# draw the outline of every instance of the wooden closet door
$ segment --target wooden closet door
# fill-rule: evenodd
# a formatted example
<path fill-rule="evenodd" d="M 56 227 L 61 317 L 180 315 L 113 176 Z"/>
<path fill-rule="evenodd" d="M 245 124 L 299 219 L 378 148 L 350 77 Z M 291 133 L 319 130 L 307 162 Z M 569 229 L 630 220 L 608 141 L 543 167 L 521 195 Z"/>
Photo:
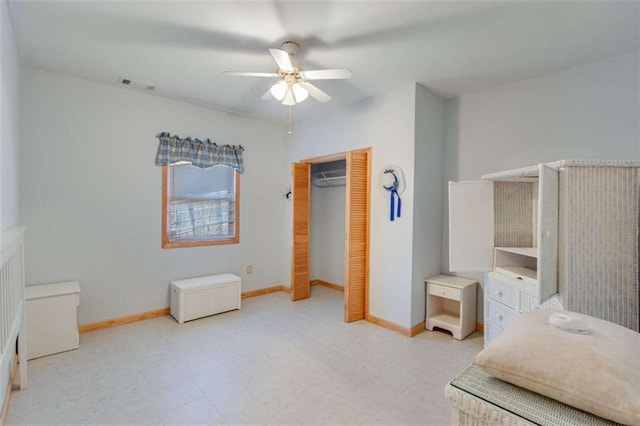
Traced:
<path fill-rule="evenodd" d="M 359 152 L 348 152 L 346 157 L 347 169 L 346 192 L 346 213 L 345 270 L 345 322 L 349 322 L 364 319 L 368 311 L 369 245 L 369 231 L 368 227 L 369 217 L 370 171 L 369 163 L 370 150 Z"/>
<path fill-rule="evenodd" d="M 294 301 L 302 299 L 309 298 L 310 294 L 309 268 L 310 244 L 310 164 L 304 163 L 292 163 L 292 189 L 293 217 L 293 243 L 291 265 L 291 300 Z"/>

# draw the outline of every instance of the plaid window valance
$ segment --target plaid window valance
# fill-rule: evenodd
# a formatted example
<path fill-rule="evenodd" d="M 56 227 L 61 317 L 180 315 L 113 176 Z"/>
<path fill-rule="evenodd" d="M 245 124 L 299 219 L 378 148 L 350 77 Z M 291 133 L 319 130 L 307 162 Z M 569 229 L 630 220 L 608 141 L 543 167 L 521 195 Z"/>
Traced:
<path fill-rule="evenodd" d="M 155 161 L 156 166 L 168 165 L 180 161 L 189 161 L 193 165 L 201 168 L 205 168 L 217 165 L 226 165 L 234 168 L 242 173 L 244 169 L 242 154 L 244 148 L 240 145 L 226 145 L 220 146 L 208 139 L 204 141 L 190 138 L 183 139 L 165 132 L 156 135 L 159 140 L 159 144 Z"/>

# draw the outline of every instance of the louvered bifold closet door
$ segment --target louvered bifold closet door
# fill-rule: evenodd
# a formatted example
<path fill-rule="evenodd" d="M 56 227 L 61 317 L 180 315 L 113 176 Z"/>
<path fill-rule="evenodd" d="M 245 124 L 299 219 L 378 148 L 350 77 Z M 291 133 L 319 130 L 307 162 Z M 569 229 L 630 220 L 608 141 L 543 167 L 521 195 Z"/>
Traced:
<path fill-rule="evenodd" d="M 310 294 L 309 269 L 310 245 L 310 164 L 304 163 L 292 163 L 292 177 L 293 229 L 293 244 L 291 264 L 291 301 L 309 298 Z"/>
<path fill-rule="evenodd" d="M 364 319 L 367 312 L 369 267 L 369 231 L 368 227 L 370 182 L 369 151 L 347 153 L 346 211 L 345 274 L 345 322 L 349 322 Z"/>

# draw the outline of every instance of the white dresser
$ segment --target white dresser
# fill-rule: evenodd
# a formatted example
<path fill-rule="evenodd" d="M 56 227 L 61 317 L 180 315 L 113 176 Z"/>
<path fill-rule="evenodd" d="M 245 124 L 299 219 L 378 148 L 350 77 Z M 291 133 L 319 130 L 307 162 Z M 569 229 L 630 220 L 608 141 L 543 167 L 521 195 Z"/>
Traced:
<path fill-rule="evenodd" d="M 486 344 L 490 343 L 493 339 L 501 333 L 505 327 L 511 323 L 519 314 L 538 307 L 537 298 L 530 285 L 501 273 L 491 272 L 485 275 L 484 286 L 485 284 L 485 322 L 484 327 Z"/>

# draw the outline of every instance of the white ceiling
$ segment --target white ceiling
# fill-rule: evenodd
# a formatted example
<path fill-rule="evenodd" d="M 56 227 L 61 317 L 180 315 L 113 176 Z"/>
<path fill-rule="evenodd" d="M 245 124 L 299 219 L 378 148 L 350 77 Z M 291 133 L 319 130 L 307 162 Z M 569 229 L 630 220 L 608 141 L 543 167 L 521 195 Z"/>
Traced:
<path fill-rule="evenodd" d="M 284 122 L 288 111 L 276 101 L 260 101 L 260 97 L 272 83 L 267 79 L 223 76 L 223 70 L 273 72 L 276 67 L 267 49 L 279 46 L 284 40 L 294 40 L 302 46 L 295 60 L 305 69 L 348 67 L 353 73 L 352 80 L 314 81 L 316 85 L 334 98 L 330 103 L 321 104 L 312 99 L 293 107 L 294 118 L 303 118 L 417 81 L 447 98 L 536 76 L 640 48 L 640 2 L 636 1 L 319 1 L 270 1 L 254 2 L 232 1 L 24 1 L 10 0 L 9 4 L 19 53 L 23 63 L 115 85 L 120 76 L 157 86 L 157 94 L 245 115 Z"/>

